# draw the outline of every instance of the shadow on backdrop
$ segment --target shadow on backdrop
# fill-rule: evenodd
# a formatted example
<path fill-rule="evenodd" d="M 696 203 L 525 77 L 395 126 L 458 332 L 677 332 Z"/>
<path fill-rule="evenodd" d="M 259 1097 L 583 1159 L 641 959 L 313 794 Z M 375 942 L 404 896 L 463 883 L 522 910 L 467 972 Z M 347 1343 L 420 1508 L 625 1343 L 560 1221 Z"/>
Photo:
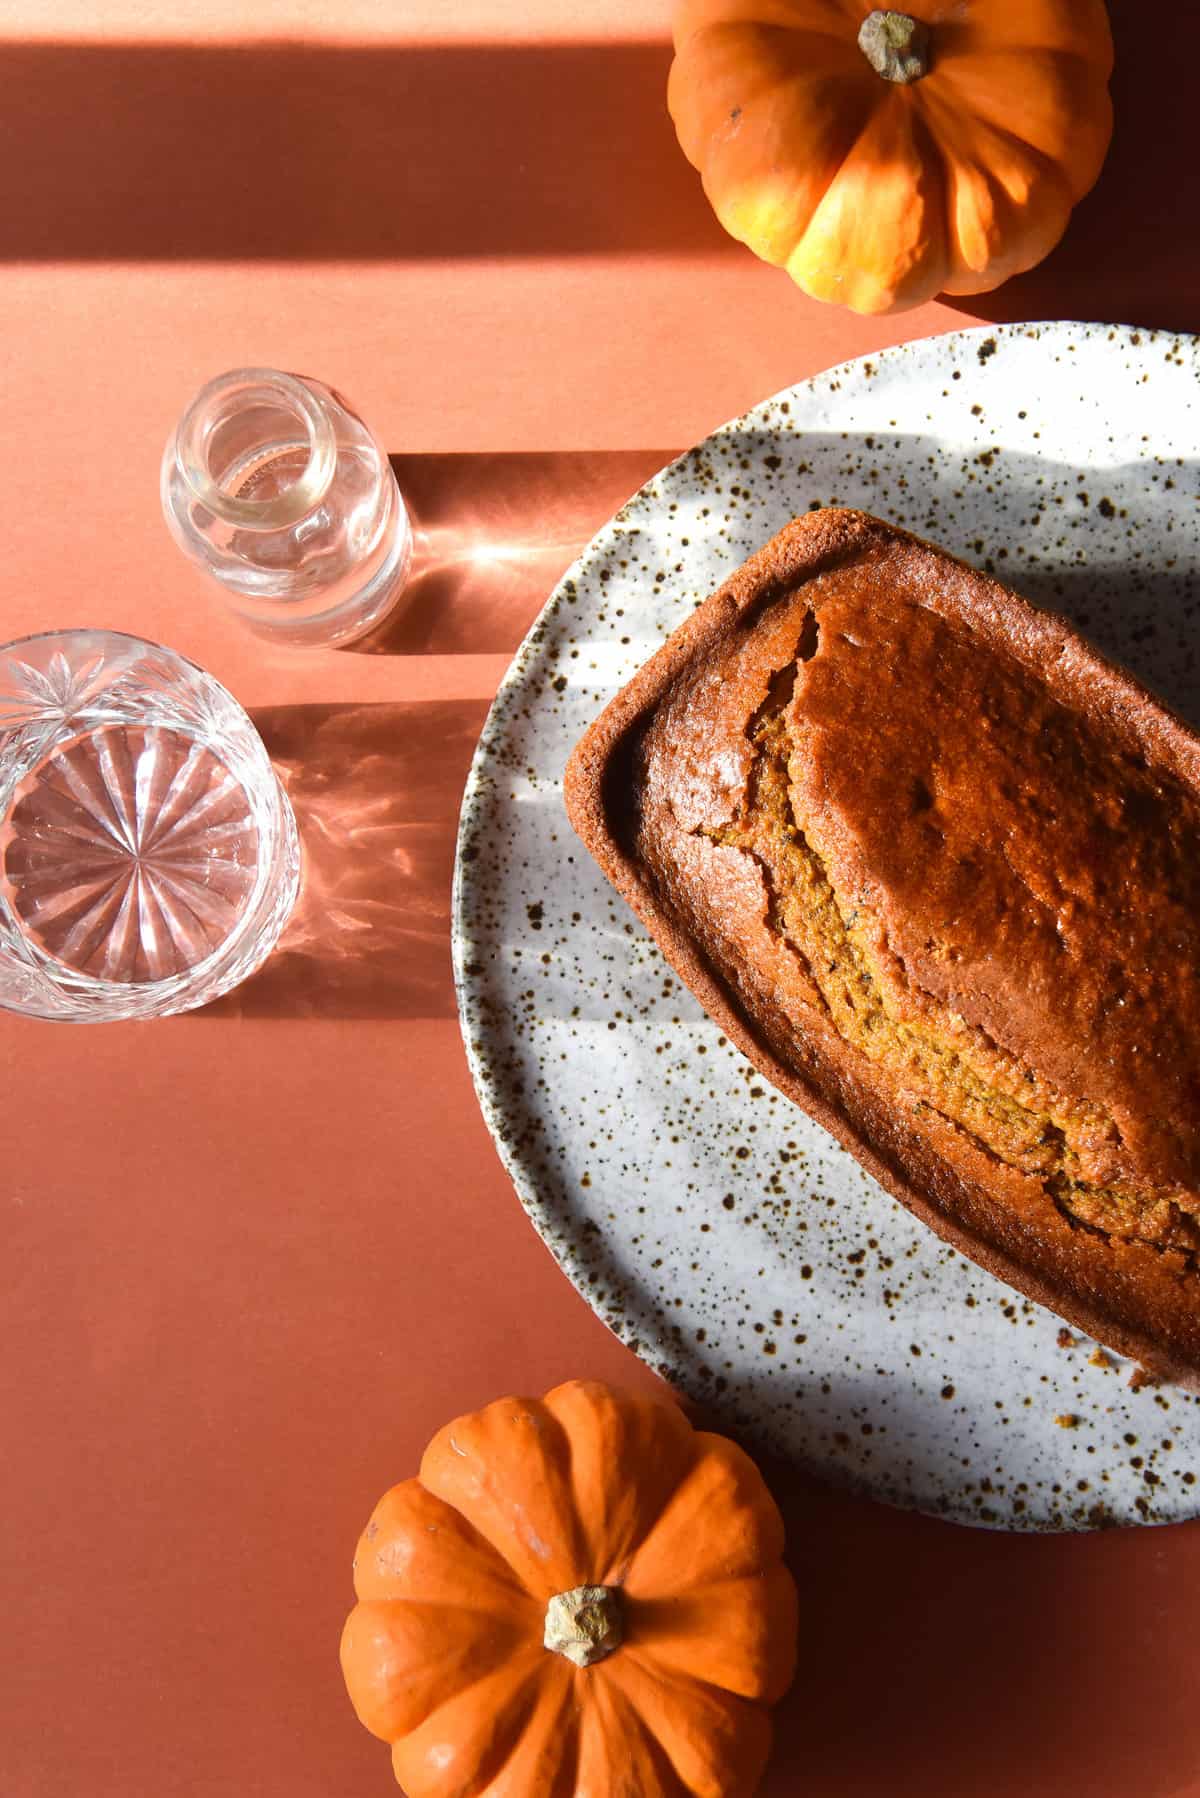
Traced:
<path fill-rule="evenodd" d="M 280 706 L 256 711 L 254 720 L 287 787 L 302 838 L 304 881 L 297 907 L 272 958 L 250 981 L 197 1016 L 450 1017 L 456 1012 L 449 945 L 451 881 L 461 794 L 490 700 L 480 699 L 402 704 Z M 414 578 L 395 617 L 361 649 L 371 653 L 512 653 L 558 580 L 603 521 L 672 456 L 670 451 L 645 451 L 399 456 L 391 458 L 414 518 L 417 551 Z"/>
<path fill-rule="evenodd" d="M 1189 331 L 1200 329 L 1200 242 L 1194 224 L 1200 213 L 1200 162 L 1195 153 L 1195 120 L 1199 95 L 1195 70 L 1196 8 L 1175 0 L 1107 0 L 1116 51 L 1111 89 L 1116 122 L 1108 158 L 1095 188 L 1077 207 L 1061 245 L 1037 268 L 988 294 L 944 299 L 956 309 L 998 322 L 1060 318 L 1137 324 Z"/>
<path fill-rule="evenodd" d="M 0 44 L 0 79 L 5 97 L 0 133 L 0 257 L 16 260 L 129 259 L 412 259 L 626 252 L 750 256 L 719 227 L 675 139 L 665 104 L 669 44 L 465 45 L 360 48 L 289 43 L 209 46 L 40 42 Z M 960 310 L 995 320 L 1070 317 L 1195 330 L 1200 323 L 1200 250 L 1190 224 L 1200 209 L 1200 168 L 1192 142 L 1195 101 L 1193 9 L 1174 0 L 1109 0 L 1116 47 L 1114 141 L 1098 186 L 1078 207 L 1063 243 L 1041 267 L 989 294 L 948 302 Z M 808 302 L 797 299 L 796 328 L 802 330 Z"/>
<path fill-rule="evenodd" d="M 925 1798 L 930 1791 L 996 1798 L 1057 1792 L 1076 1798 L 1178 1798 L 1194 1789 L 1198 1731 L 1185 1667 L 1150 1649 L 1180 1576 L 1180 1561 L 1164 1553 L 1160 1532 L 1144 1529 L 1065 1537 L 1031 1537 L 969 1529 L 831 1492 L 779 1461 L 760 1461 L 785 1518 L 790 1566 L 800 1591 L 801 1651 L 796 1683 L 775 1714 L 776 1746 L 761 1798 L 781 1798 L 799 1789 L 856 1798 Z M 1200 1567 L 1200 1530 L 1185 1524 L 1172 1531 L 1175 1549 Z"/>
<path fill-rule="evenodd" d="M 738 251 L 714 221 L 697 178 L 677 147 L 665 100 L 670 49 L 659 45 L 344 47 L 288 43 L 212 46 L 97 45 L 39 42 L 0 44 L 0 256 L 10 259 L 407 259 L 625 252 Z"/>
<path fill-rule="evenodd" d="M 302 841 L 303 883 L 296 909 L 274 953 L 260 971 L 237 990 L 194 1015 L 228 1017 L 442 1018 L 455 1015 L 449 940 L 450 896 L 459 802 L 488 701 L 477 700 L 401 704 L 281 706 L 257 710 L 253 719 L 289 791 Z"/>
<path fill-rule="evenodd" d="M 412 517 L 415 538 L 413 573 L 397 612 L 366 642 L 350 646 L 351 652 L 381 654 L 513 653 L 557 582 L 600 526 L 650 477 L 674 457 L 671 450 L 394 455 L 390 459 Z"/>

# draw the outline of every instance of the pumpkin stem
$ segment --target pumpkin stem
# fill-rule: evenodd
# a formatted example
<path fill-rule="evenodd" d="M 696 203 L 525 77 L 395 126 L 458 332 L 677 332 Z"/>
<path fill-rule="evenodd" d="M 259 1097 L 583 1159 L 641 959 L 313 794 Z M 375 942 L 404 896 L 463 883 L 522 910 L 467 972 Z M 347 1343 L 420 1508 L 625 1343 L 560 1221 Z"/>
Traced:
<path fill-rule="evenodd" d="M 882 78 L 900 84 L 910 84 L 926 74 L 930 66 L 930 32 L 924 23 L 902 12 L 876 9 L 865 19 L 858 34 L 858 44 L 871 65 Z"/>
<path fill-rule="evenodd" d="M 611 1654 L 623 1640 L 622 1600 L 619 1587 L 583 1586 L 554 1596 L 548 1602 L 545 1618 L 544 1647 L 562 1655 L 578 1667 L 585 1668 Z"/>

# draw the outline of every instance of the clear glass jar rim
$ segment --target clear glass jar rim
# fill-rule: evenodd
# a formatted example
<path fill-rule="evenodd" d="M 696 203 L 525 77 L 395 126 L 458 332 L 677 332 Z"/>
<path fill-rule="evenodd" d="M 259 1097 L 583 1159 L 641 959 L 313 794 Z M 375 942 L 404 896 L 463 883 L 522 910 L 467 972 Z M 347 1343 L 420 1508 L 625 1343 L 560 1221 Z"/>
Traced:
<path fill-rule="evenodd" d="M 208 382 L 195 396 L 179 422 L 174 441 L 175 460 L 183 477 L 196 499 L 223 522 L 253 530 L 275 530 L 296 524 L 318 505 L 330 486 L 335 469 L 337 450 L 333 425 L 303 377 L 264 367 L 248 367 L 227 371 Z M 281 399 L 303 422 L 308 440 L 308 460 L 301 474 L 278 496 L 262 500 L 238 498 L 223 491 L 210 474 L 207 451 L 217 401 L 240 388 L 266 390 Z"/>

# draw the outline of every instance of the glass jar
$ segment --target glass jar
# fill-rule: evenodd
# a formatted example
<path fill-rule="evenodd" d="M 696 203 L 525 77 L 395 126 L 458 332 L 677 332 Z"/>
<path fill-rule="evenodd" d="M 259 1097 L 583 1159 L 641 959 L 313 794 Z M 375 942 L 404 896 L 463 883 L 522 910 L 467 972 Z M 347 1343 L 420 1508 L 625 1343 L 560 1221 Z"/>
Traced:
<path fill-rule="evenodd" d="M 413 532 L 387 455 L 344 397 L 318 380 L 264 368 L 245 368 L 218 376 L 196 395 L 167 444 L 161 471 L 161 496 L 166 523 L 185 554 L 227 589 L 238 612 L 260 635 L 295 645 L 348 644 L 375 629 L 399 599 L 411 566 Z"/>
<path fill-rule="evenodd" d="M 76 628 L 22 639 L 0 647 L 0 1006 L 36 1017 L 81 1022 L 157 1018 L 207 1003 L 247 978 L 273 949 L 298 897 L 300 854 L 293 813 L 261 739 L 245 711 L 211 675 L 161 645 L 112 631 Z"/>

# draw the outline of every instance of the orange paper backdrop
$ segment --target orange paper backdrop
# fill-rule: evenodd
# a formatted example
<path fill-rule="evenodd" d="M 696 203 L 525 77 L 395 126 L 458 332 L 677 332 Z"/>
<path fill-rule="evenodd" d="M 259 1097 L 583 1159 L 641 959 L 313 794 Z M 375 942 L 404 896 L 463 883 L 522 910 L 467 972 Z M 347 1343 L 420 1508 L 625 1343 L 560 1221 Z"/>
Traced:
<path fill-rule="evenodd" d="M 309 856 L 307 895 L 276 957 L 252 984 L 207 1012 L 154 1025 L 67 1029 L 0 1016 L 4 1101 L 0 1337 L 0 1792 L 7 1798 L 365 1798 L 391 1790 L 387 1753 L 354 1723 L 335 1657 L 357 1529 L 442 1420 L 504 1391 L 538 1391 L 573 1374 L 655 1385 L 574 1295 L 526 1224 L 481 1123 L 458 1037 L 449 961 L 449 885 L 458 802 L 474 741 L 509 655 L 582 541 L 669 454 L 782 385 L 856 353 L 984 318 L 1087 317 L 1195 329 L 1200 307 L 1192 8 L 1167 0 L 1116 4 L 1118 135 L 1102 182 L 1046 266 L 984 301 L 870 321 L 815 306 L 721 235 L 676 148 L 663 105 L 669 17 L 665 0 L 389 1 L 281 0 L 11 0 L 0 11 L 1 636 L 92 622 L 157 636 L 211 668 L 248 705 L 290 781 Z M 969 1532 L 840 1497 L 773 1467 L 803 1601 L 802 1674 L 782 1710 L 768 1797 L 1181 1798 L 1200 1791 L 1199 1531 L 1195 1527 L 1034 1541 Z M 170 545 L 157 514 L 157 457 L 173 419 L 202 378 L 251 360 L 317 373 L 351 393 L 394 453 L 417 520 L 421 562 L 410 602 L 373 654 L 282 654 L 247 637 Z"/>

